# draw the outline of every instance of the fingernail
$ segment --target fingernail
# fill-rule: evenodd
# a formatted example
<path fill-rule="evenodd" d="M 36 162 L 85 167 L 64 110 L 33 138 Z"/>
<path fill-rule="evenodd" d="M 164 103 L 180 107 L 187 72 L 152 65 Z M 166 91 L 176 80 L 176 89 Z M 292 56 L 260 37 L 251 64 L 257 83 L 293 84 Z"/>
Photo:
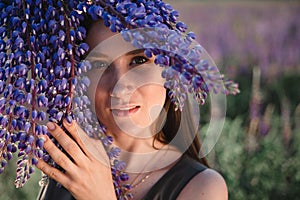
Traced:
<path fill-rule="evenodd" d="M 55 124 L 53 122 L 49 122 L 48 121 L 47 126 L 49 130 L 54 130 L 55 128 Z"/>
<path fill-rule="evenodd" d="M 65 124 L 70 126 L 71 124 L 72 126 L 72 119 L 67 119 L 69 118 L 65 119 L 64 118 L 64 122 Z"/>

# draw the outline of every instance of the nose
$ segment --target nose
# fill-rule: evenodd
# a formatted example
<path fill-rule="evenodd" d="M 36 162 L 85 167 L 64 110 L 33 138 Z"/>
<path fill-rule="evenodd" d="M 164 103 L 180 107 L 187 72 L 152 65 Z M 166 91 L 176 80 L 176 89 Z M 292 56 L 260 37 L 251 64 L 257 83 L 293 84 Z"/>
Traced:
<path fill-rule="evenodd" d="M 130 80 L 128 76 L 126 75 L 129 71 L 128 67 L 121 62 L 121 61 L 117 61 L 113 63 L 112 70 L 113 75 L 112 80 L 113 84 L 110 86 L 112 86 L 110 89 L 110 96 L 116 98 L 123 98 L 126 96 L 131 95 L 134 89 L 134 87 L 133 80 Z"/>
<path fill-rule="evenodd" d="M 118 81 L 115 85 L 111 90 L 110 92 L 110 96 L 113 98 L 119 98 L 117 99 L 125 98 L 131 95 L 133 91 L 134 90 L 132 85 L 130 84 L 127 83 L 129 82 L 124 83 L 123 81 Z"/>

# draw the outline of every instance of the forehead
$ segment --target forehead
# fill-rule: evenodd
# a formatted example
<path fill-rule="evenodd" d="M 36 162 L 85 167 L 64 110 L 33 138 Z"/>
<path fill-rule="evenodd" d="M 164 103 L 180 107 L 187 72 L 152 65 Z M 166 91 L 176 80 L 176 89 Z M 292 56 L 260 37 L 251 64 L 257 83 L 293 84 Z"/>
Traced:
<path fill-rule="evenodd" d="M 107 39 L 117 34 L 112 32 L 111 32 L 109 28 L 104 25 L 103 20 L 97 20 L 99 21 L 92 22 L 88 28 L 87 26 L 87 36 L 85 42 L 89 45 L 90 49 L 91 50 L 95 48 L 98 44 Z"/>
<path fill-rule="evenodd" d="M 143 49 L 139 49 L 135 47 L 130 43 L 132 42 L 126 42 L 120 33 L 115 33 L 111 32 L 109 28 L 108 28 L 104 25 L 102 20 L 100 20 L 92 23 L 87 30 L 87 37 L 85 41 L 89 46 L 89 50 L 88 54 L 85 59 L 88 60 L 92 61 L 93 59 L 104 58 L 108 61 L 113 61 L 123 55 L 127 54 L 131 52 L 135 52 L 135 54 L 138 50 L 139 52 L 144 51 Z"/>

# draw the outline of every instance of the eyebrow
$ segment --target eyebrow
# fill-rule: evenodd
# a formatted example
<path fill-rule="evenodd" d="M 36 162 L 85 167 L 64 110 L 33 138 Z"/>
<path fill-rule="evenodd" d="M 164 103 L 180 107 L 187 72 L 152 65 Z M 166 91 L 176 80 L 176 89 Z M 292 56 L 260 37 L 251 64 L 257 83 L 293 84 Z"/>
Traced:
<path fill-rule="evenodd" d="M 109 58 L 109 56 L 105 54 L 98 52 L 96 53 L 91 53 L 91 55 L 89 55 L 89 60 L 96 60 L 100 58 L 104 58 L 105 59 Z M 146 49 L 138 49 L 130 51 L 123 55 L 133 55 L 137 54 L 144 53 L 144 50 Z"/>
<path fill-rule="evenodd" d="M 99 57 L 103 58 L 107 58 L 110 56 L 100 53 L 101 52 L 96 52 L 94 53 L 90 53 L 88 57 L 91 58 L 98 58 Z"/>
<path fill-rule="evenodd" d="M 144 53 L 145 49 L 138 49 L 131 51 L 125 54 L 126 55 L 132 55 L 142 53 Z"/>

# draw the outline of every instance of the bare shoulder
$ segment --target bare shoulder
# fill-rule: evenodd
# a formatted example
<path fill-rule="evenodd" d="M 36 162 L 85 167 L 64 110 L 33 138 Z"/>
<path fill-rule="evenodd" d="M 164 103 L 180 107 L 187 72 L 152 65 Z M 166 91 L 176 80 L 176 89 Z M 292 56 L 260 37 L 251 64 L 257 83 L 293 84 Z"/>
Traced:
<path fill-rule="evenodd" d="M 181 192 L 178 198 L 178 200 L 193 200 L 197 199 L 202 200 L 227 200 L 228 198 L 228 192 L 226 184 L 223 178 L 219 173 L 214 170 L 210 169 L 206 169 L 200 173 L 195 176 L 185 187 Z"/>

